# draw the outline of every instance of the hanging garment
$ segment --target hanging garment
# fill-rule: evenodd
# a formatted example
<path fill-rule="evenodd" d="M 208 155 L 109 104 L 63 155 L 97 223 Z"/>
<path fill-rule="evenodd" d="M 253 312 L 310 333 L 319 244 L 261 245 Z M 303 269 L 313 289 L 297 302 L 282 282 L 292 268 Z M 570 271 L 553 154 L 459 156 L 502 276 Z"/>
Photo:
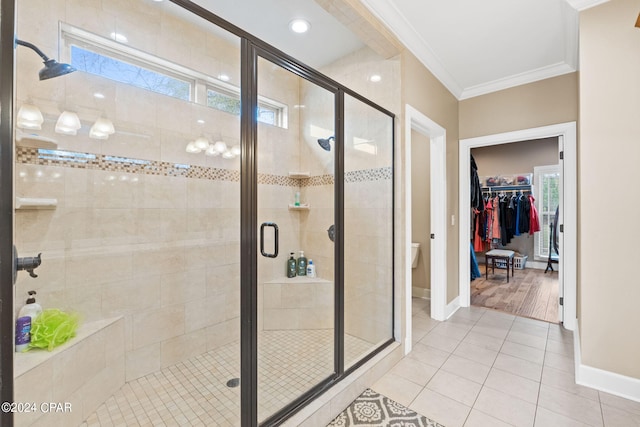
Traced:
<path fill-rule="evenodd" d="M 520 198 L 519 196 L 515 196 L 514 204 L 515 214 L 514 235 L 515 236 L 519 236 L 520 234 L 520 227 L 519 229 L 521 211 L 520 207 L 521 203 Z"/>
<path fill-rule="evenodd" d="M 537 210 L 535 206 L 535 200 L 533 196 L 529 195 L 528 197 L 530 205 L 530 213 L 529 234 L 532 236 L 534 232 L 538 232 L 541 230 L 539 220 L 539 216 Z"/>
<path fill-rule="evenodd" d="M 485 241 L 490 243 L 493 238 L 493 206 L 492 199 L 489 199 L 485 204 L 485 221 L 486 219 L 485 226 L 486 230 L 485 237 Z"/>
<path fill-rule="evenodd" d="M 484 246 L 483 239 L 480 234 L 484 228 L 483 219 L 483 213 L 476 209 L 474 210 L 475 216 L 475 222 L 476 220 L 473 242 L 473 249 L 478 252 L 484 251 Z"/>
<path fill-rule="evenodd" d="M 470 275 L 471 280 L 475 280 L 477 278 L 481 277 L 481 275 L 473 247 L 471 247 L 470 256 L 471 263 L 470 268 L 471 268 Z"/>
<path fill-rule="evenodd" d="M 519 197 L 520 201 L 519 206 L 520 210 L 519 221 L 519 230 L 520 234 L 528 233 L 530 224 L 530 203 L 527 197 L 520 195 Z"/>
<path fill-rule="evenodd" d="M 470 174 L 471 180 L 470 185 L 471 207 L 480 210 L 484 210 L 484 205 L 482 202 L 482 190 L 480 180 L 479 182 L 478 169 L 476 163 L 472 155 L 470 155 Z"/>
<path fill-rule="evenodd" d="M 492 199 L 492 216 L 493 214 L 492 223 L 492 239 L 501 239 L 500 213 L 499 205 L 500 205 L 498 195 Z"/>
<path fill-rule="evenodd" d="M 507 230 L 510 241 L 515 235 L 516 229 L 516 196 L 512 194 L 509 198 L 508 206 L 507 211 Z"/>
<path fill-rule="evenodd" d="M 508 212 L 509 198 L 505 195 L 500 196 L 500 220 L 501 242 L 504 247 L 511 241 L 511 236 L 509 235 L 509 231 L 507 226 L 508 224 Z"/>

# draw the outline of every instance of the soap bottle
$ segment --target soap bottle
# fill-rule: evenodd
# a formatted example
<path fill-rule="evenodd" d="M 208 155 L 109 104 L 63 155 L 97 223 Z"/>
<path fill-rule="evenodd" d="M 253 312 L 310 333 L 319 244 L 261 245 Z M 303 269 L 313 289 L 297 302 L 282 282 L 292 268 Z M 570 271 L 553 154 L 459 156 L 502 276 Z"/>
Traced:
<path fill-rule="evenodd" d="M 296 277 L 297 271 L 297 263 L 294 257 L 294 252 L 290 252 L 290 257 L 287 261 L 287 266 L 286 273 L 288 278 L 291 278 Z"/>
<path fill-rule="evenodd" d="M 300 276 L 306 276 L 307 264 L 307 259 L 304 255 L 304 251 L 300 251 L 300 255 L 297 261 L 297 275 Z"/>
<path fill-rule="evenodd" d="M 312 259 L 310 259 L 308 260 L 307 271 L 307 276 L 311 278 L 315 278 L 316 277 L 316 273 L 315 264 L 314 264 Z"/>
<path fill-rule="evenodd" d="M 28 291 L 29 296 L 26 303 L 20 310 L 18 314 L 18 318 L 16 321 L 16 335 L 15 339 L 16 349 L 15 347 L 16 352 L 22 352 L 27 348 L 30 342 L 30 335 L 32 326 L 34 321 L 42 312 L 42 308 L 35 300 L 36 291 Z"/>
<path fill-rule="evenodd" d="M 294 198 L 294 206 L 298 207 L 299 205 L 300 207 L 300 192 L 296 192 Z"/>

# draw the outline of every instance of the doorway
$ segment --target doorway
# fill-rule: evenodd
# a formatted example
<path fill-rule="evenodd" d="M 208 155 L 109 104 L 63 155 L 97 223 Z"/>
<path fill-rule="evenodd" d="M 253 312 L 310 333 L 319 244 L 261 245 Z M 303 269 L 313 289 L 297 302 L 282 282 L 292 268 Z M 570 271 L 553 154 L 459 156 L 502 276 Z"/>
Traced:
<path fill-rule="evenodd" d="M 405 355 L 411 351 L 412 300 L 412 259 L 411 255 L 412 217 L 412 173 L 411 169 L 412 149 L 413 142 L 411 136 L 413 131 L 428 138 L 429 144 L 429 154 L 430 228 L 429 260 L 431 266 L 446 266 L 446 168 L 446 133 L 445 129 L 411 106 L 406 104 L 405 109 L 405 231 L 406 240 L 404 246 L 405 260 L 405 298 L 404 302 L 405 310 Z M 429 273 L 430 289 L 430 309 L 431 317 L 437 320 L 445 320 L 446 302 L 446 268 L 431 268 Z"/>
<path fill-rule="evenodd" d="M 471 212 L 468 208 L 470 197 L 470 156 L 472 148 L 504 144 L 520 141 L 535 140 L 552 137 L 558 137 L 561 162 L 560 195 L 559 222 L 561 231 L 558 235 L 560 264 L 558 264 L 559 294 L 563 305 L 559 306 L 560 320 L 567 329 L 574 330 L 576 323 L 576 232 L 577 199 L 576 126 L 575 122 L 554 125 L 461 140 L 459 156 L 460 237 L 459 246 L 460 286 L 459 290 L 461 306 L 466 307 L 470 306 L 470 270 L 469 243 L 471 238 L 469 226 Z"/>
<path fill-rule="evenodd" d="M 560 168 L 558 136 L 540 140 L 526 141 L 472 148 L 471 153 L 476 166 L 482 193 L 479 205 L 472 215 L 473 234 L 472 238 L 478 270 L 472 269 L 471 292 L 471 304 L 508 313 L 554 323 L 559 322 L 559 286 L 557 263 L 547 269 L 550 254 L 557 261 L 554 246 L 549 244 L 551 236 L 555 234 L 555 212 L 559 205 Z M 504 263 L 498 263 L 498 268 L 487 267 L 485 253 L 493 249 L 514 251 L 512 275 L 508 281 Z"/>

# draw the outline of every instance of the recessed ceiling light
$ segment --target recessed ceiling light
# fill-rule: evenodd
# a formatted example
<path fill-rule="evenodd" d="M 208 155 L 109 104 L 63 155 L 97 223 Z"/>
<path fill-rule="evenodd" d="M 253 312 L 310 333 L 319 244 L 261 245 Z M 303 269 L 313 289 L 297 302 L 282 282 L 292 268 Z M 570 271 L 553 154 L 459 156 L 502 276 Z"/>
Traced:
<path fill-rule="evenodd" d="M 111 38 L 116 41 L 122 43 L 127 43 L 128 41 L 127 37 L 122 34 L 116 32 L 112 32 L 110 35 Z"/>
<path fill-rule="evenodd" d="M 230 77 L 228 75 L 224 74 L 220 74 L 219 76 L 218 74 L 218 79 L 224 81 L 229 81 L 230 79 Z"/>
<path fill-rule="evenodd" d="M 380 82 L 382 78 L 381 77 L 380 75 L 374 74 L 369 77 L 369 80 L 372 82 Z"/>
<path fill-rule="evenodd" d="M 303 19 L 294 19 L 289 23 L 289 27 L 293 32 L 298 33 L 303 33 L 307 32 L 310 28 L 311 26 L 309 22 Z"/>
<path fill-rule="evenodd" d="M 197 122 L 199 124 L 203 124 L 206 122 L 202 119 L 198 119 Z"/>
<path fill-rule="evenodd" d="M 99 99 L 104 99 L 105 97 L 106 96 L 102 93 L 100 92 L 96 92 L 93 94 L 94 98 Z"/>

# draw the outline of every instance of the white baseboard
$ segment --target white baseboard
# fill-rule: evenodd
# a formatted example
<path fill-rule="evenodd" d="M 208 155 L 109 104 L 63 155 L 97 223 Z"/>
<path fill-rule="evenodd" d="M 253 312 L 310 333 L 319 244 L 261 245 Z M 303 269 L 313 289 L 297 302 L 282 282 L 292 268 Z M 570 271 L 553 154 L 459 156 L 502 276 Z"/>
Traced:
<path fill-rule="evenodd" d="M 430 299 L 430 289 L 421 288 L 417 287 L 412 287 L 412 297 L 416 298 L 429 299 Z"/>
<path fill-rule="evenodd" d="M 459 308 L 460 310 L 460 297 L 458 296 L 450 303 L 445 307 L 445 311 L 444 316 L 445 320 L 452 316 Z"/>
<path fill-rule="evenodd" d="M 630 377 L 582 364 L 581 359 L 581 352 L 578 322 L 575 322 L 574 339 L 575 374 L 576 384 L 592 388 L 614 395 L 627 399 L 640 402 L 640 379 Z"/>

